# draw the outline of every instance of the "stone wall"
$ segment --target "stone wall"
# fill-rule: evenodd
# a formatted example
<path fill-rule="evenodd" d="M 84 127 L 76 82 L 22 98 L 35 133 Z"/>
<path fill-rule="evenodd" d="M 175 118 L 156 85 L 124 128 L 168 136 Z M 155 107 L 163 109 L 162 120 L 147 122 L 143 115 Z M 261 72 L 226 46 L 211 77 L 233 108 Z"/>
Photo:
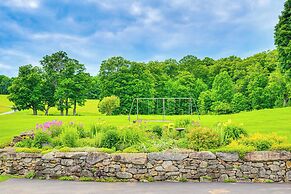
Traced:
<path fill-rule="evenodd" d="M 23 175 L 33 171 L 37 177 L 50 178 L 57 178 L 63 176 L 72 176 L 76 178 L 82 177 L 107 178 L 111 177 L 131 181 L 156 180 L 154 181 L 174 180 L 211 181 L 215 181 L 260 182 L 272 181 L 277 182 L 291 182 L 291 153 L 286 151 L 276 152 L 268 152 L 270 151 L 248 153 L 241 159 L 237 153 L 222 153 L 200 152 L 175 152 L 151 153 L 145 154 L 141 153 L 121 154 L 112 154 L 89 152 L 53 152 L 43 155 L 36 153 L 16 153 L 12 151 L 0 150 L 0 173 Z"/>

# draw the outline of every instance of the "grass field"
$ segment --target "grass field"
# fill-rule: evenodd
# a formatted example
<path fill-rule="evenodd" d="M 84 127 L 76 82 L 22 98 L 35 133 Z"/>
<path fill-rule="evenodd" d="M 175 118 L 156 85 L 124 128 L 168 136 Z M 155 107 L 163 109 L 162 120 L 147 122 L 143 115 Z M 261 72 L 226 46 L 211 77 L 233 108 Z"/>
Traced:
<path fill-rule="evenodd" d="M 77 111 L 81 115 L 77 116 L 57 116 L 58 113 L 56 109 L 51 110 L 52 115 L 48 116 L 44 116 L 42 112 L 37 116 L 33 116 L 31 111 L 22 111 L 7 115 L 0 115 L 0 143 L 9 142 L 14 135 L 17 135 L 24 131 L 27 131 L 34 128 L 37 123 L 41 123 L 53 120 L 60 120 L 64 122 L 75 122 L 84 124 L 86 128 L 94 124 L 102 122 L 106 124 L 121 126 L 126 126 L 130 124 L 127 115 L 111 116 L 106 116 L 102 115 L 97 111 L 98 101 L 94 100 L 88 100 L 84 107 L 78 107 Z M 268 109 L 249 112 L 242 112 L 237 114 L 225 115 L 204 115 L 200 117 L 200 122 L 202 126 L 212 127 L 216 126 L 218 122 L 225 122 L 229 120 L 238 125 L 242 124 L 245 129 L 250 133 L 254 133 L 258 132 L 263 133 L 272 133 L 274 132 L 281 136 L 287 137 L 289 142 L 291 142 L 291 106 L 286 108 Z M 166 119 L 173 121 L 190 116 L 167 116 Z M 147 116 L 142 116 L 142 118 L 149 119 L 160 119 L 162 116 L 151 115 Z M 8 104 L 6 96 L 0 96 L 0 105 L 4 104 Z M 194 120 L 198 120 L 198 116 L 192 116 Z M 133 115 L 131 119 L 136 119 Z"/>
<path fill-rule="evenodd" d="M 8 100 L 8 99 L 6 95 L 0 95 L 0 114 L 4 112 L 12 111 L 11 110 L 11 106 L 14 104 L 12 103 Z"/>

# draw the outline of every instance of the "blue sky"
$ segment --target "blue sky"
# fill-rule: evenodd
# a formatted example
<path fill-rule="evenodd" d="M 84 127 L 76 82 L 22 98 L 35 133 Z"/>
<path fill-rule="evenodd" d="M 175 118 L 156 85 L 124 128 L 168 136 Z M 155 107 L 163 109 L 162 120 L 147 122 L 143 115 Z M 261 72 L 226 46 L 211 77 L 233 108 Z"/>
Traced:
<path fill-rule="evenodd" d="M 129 0 L 0 0 L 0 74 L 16 77 L 19 66 L 27 64 L 39 65 L 39 60 L 45 55 L 61 50 L 66 51 L 70 57 L 75 58 L 86 65 L 87 69 L 92 75 L 96 75 L 103 60 L 113 56 L 122 56 L 130 60 L 140 61 L 161 60 L 172 58 L 179 60 L 184 56 L 190 54 L 203 58 L 207 56 L 215 59 L 232 55 L 246 57 L 255 53 L 275 48 L 273 37 L 273 29 L 278 20 L 278 16 L 283 8 L 284 0 L 143 0 L 139 1 Z"/>

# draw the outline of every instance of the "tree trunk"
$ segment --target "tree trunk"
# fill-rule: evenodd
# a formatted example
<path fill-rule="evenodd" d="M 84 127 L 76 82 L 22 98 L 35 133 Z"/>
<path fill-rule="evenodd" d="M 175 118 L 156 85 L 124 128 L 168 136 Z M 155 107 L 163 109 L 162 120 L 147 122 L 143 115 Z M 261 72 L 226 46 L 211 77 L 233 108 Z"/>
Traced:
<path fill-rule="evenodd" d="M 68 100 L 67 98 L 65 103 L 66 107 L 65 110 L 66 108 L 66 116 L 68 116 L 69 110 L 68 104 Z"/>
<path fill-rule="evenodd" d="M 49 112 L 50 107 L 47 107 L 45 110 L 45 115 L 47 116 Z"/>
<path fill-rule="evenodd" d="M 75 117 L 76 113 L 76 107 L 77 103 L 75 99 L 74 101 L 73 114 Z"/>
<path fill-rule="evenodd" d="M 37 111 L 36 107 L 33 107 L 33 115 L 37 115 Z"/>
<path fill-rule="evenodd" d="M 64 100 L 59 100 L 59 105 L 60 115 L 63 116 L 64 114 L 63 101 Z"/>

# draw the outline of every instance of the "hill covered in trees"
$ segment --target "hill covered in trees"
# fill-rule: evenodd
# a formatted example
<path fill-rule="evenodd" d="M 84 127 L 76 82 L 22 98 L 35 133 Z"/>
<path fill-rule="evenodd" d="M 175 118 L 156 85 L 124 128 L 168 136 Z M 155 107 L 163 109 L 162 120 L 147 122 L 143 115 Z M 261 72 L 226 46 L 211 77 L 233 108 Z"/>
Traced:
<path fill-rule="evenodd" d="M 151 61 L 147 63 L 141 63 L 127 60 L 121 57 L 112 57 L 102 62 L 96 84 L 99 88 L 100 98 L 111 95 L 119 96 L 121 100 L 121 108 L 115 113 L 128 113 L 132 100 L 138 97 L 191 97 L 197 101 L 200 113 L 205 114 L 213 113 L 222 114 L 233 113 L 248 110 L 290 106 L 291 83 L 281 72 L 279 63 L 277 50 L 273 50 L 256 54 L 256 55 L 243 59 L 233 56 L 216 60 L 209 58 L 200 59 L 194 56 L 190 55 L 184 57 L 178 61 L 171 59 L 163 61 Z M 138 111 L 142 113 L 147 113 L 147 106 Z M 169 114 L 174 113 L 170 111 Z"/>

